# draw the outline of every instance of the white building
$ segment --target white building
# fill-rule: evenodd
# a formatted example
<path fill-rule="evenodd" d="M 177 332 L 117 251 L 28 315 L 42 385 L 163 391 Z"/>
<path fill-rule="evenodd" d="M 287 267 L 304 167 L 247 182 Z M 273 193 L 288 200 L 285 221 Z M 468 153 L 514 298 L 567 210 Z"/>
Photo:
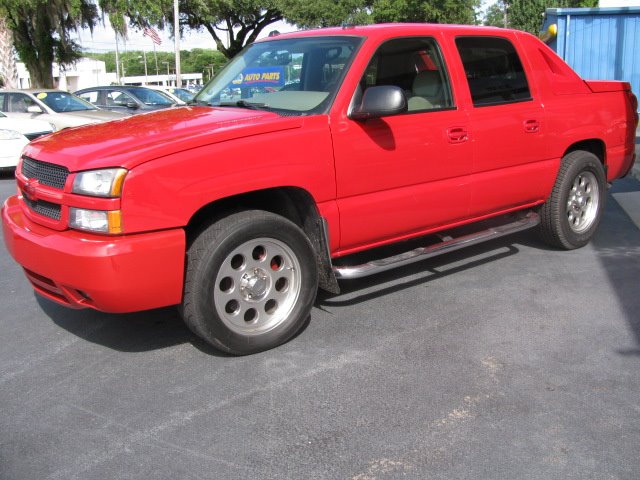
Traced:
<path fill-rule="evenodd" d="M 62 90 L 73 92 L 83 88 L 113 84 L 117 83 L 116 73 L 106 73 L 105 62 L 84 57 L 77 62 L 63 69 L 59 68 L 58 64 L 53 63 L 53 74 L 55 87 Z M 131 76 L 121 78 L 121 84 L 138 85 L 152 84 L 170 86 L 176 86 L 176 74 L 165 75 Z M 32 87 L 29 74 L 24 64 L 20 62 L 17 64 L 18 74 L 18 83 L 17 88 L 24 89 Z M 202 85 L 203 81 L 202 73 L 195 73 L 191 74 L 181 74 L 182 85 Z"/>
<path fill-rule="evenodd" d="M 83 57 L 73 65 L 68 66 L 62 69 L 55 62 L 53 65 L 53 75 L 56 88 L 73 92 L 79 89 L 99 85 L 108 85 L 116 82 L 116 73 L 106 73 L 105 62 Z M 23 62 L 17 63 L 18 73 L 18 88 L 24 89 L 32 87 L 30 76 Z"/>
<path fill-rule="evenodd" d="M 121 77 L 121 83 L 124 85 L 159 85 L 176 87 L 176 74 L 165 74 L 155 75 L 129 76 Z M 182 73 L 181 78 L 182 86 L 193 85 L 199 86 L 203 84 L 203 73 L 190 73 L 188 74 Z"/>
<path fill-rule="evenodd" d="M 599 0 L 599 7 L 625 7 L 640 6 L 640 0 Z"/>

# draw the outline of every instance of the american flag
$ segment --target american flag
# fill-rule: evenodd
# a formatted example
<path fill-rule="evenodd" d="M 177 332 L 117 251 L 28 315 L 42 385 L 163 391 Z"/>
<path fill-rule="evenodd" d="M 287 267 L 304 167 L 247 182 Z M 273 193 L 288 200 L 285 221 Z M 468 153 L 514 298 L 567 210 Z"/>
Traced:
<path fill-rule="evenodd" d="M 153 43 L 157 45 L 161 45 L 162 41 L 159 35 L 156 30 L 151 27 L 145 27 L 143 31 L 143 36 L 149 37 L 152 41 Z"/>

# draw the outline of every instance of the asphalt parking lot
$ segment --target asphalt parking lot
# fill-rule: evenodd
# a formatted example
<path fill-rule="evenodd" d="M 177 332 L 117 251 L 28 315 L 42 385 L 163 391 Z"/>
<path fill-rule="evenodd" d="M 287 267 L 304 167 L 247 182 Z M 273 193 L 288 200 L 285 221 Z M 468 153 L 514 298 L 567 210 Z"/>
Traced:
<path fill-rule="evenodd" d="M 529 231 L 363 280 L 345 283 L 341 296 L 320 295 L 307 328 L 296 338 L 278 349 L 240 359 L 218 354 L 189 334 L 173 308 L 123 315 L 68 310 L 36 296 L 0 241 L 0 479 L 400 479 L 638 479 L 640 473 L 640 231 L 611 194 L 640 191 L 640 181 L 624 178 L 610 191 L 605 218 L 592 244 L 572 252 L 550 250 Z M 0 200 L 14 192 L 13 179 L 0 177 Z"/>

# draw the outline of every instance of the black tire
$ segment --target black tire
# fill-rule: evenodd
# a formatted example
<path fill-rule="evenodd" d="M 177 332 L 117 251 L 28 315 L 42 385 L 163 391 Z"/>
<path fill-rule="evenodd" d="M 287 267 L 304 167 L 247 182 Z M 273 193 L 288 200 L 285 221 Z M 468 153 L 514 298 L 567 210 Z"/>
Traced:
<path fill-rule="evenodd" d="M 308 320 L 318 288 L 318 274 L 314 251 L 308 239 L 299 227 L 285 218 L 268 212 L 252 210 L 231 214 L 210 225 L 197 236 L 188 248 L 183 302 L 180 309 L 185 323 L 193 332 L 218 349 L 236 355 L 252 354 L 278 346 L 296 335 Z"/>
<path fill-rule="evenodd" d="M 587 244 L 594 234 L 600 222 L 604 209 L 606 198 L 606 181 L 604 169 L 600 160 L 594 154 L 584 151 L 573 151 L 565 156 L 562 160 L 559 172 L 551 194 L 547 201 L 540 209 L 541 222 L 539 226 L 539 232 L 543 241 L 553 246 L 568 250 L 578 248 Z"/>

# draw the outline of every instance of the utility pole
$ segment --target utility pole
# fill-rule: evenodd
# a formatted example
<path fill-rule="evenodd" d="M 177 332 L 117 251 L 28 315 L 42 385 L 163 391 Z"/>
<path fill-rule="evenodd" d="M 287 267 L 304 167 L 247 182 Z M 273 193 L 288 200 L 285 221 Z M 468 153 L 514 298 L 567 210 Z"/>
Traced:
<path fill-rule="evenodd" d="M 147 63 L 146 52 L 143 48 L 144 69 L 145 79 L 145 86 L 148 82 L 148 74 Z"/>
<path fill-rule="evenodd" d="M 508 14 L 509 2 L 506 0 L 504 0 L 503 3 L 504 7 L 503 16 L 504 28 L 508 28 Z"/>
<path fill-rule="evenodd" d="M 118 39 L 118 35 L 116 31 L 115 33 L 115 52 L 116 74 L 116 82 L 117 84 L 121 84 L 120 68 L 119 63 L 119 56 Z"/>
<path fill-rule="evenodd" d="M 180 47 L 179 40 L 180 36 L 179 25 L 179 15 L 178 0 L 174 0 L 174 29 L 175 51 L 176 80 L 176 87 L 179 88 L 182 86 L 181 78 L 180 55 Z"/>

